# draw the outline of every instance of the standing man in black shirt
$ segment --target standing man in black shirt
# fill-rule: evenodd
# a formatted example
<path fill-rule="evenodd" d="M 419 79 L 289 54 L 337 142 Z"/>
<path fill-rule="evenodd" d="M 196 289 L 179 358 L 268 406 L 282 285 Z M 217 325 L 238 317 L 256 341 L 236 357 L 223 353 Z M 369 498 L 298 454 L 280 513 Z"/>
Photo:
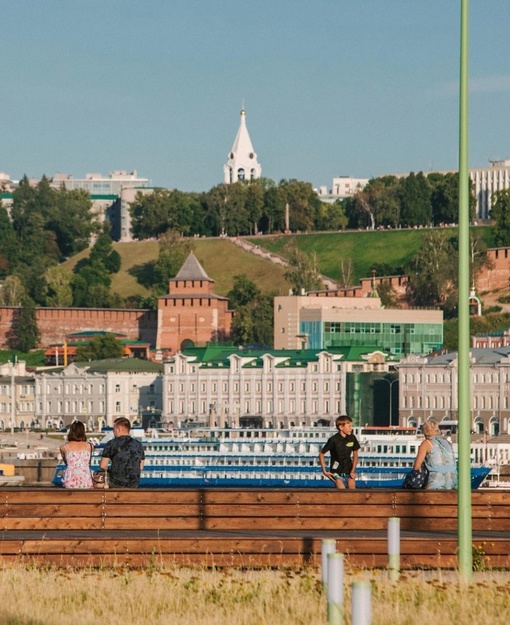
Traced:
<path fill-rule="evenodd" d="M 336 426 L 339 431 L 328 440 L 319 453 L 319 459 L 323 474 L 330 479 L 335 482 L 336 488 L 341 489 L 355 489 L 356 485 L 355 480 L 355 471 L 358 461 L 358 452 L 360 445 L 356 437 L 352 432 L 353 426 L 351 418 L 343 414 L 336 419 Z M 329 451 L 331 454 L 330 471 L 326 471 L 325 454 Z"/>

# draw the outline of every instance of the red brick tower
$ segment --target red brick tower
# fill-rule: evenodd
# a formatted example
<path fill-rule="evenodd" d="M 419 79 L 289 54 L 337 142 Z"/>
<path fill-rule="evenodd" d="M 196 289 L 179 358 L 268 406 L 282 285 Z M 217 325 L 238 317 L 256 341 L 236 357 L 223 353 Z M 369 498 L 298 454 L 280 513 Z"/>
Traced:
<path fill-rule="evenodd" d="M 228 299 L 214 294 L 214 280 L 208 277 L 195 255 L 191 253 L 177 275 L 169 281 L 169 294 L 158 299 L 158 322 L 156 348 L 163 350 L 167 350 L 173 353 L 182 349 L 184 343 L 191 346 L 202 346 L 211 340 L 224 339 L 230 334 L 231 323 L 233 312 L 228 310 Z"/>

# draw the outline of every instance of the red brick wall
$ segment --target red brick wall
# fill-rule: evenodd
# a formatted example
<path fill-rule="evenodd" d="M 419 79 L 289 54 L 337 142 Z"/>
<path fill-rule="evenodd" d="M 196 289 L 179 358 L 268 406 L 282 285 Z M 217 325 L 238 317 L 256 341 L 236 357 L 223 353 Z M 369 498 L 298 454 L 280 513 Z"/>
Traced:
<path fill-rule="evenodd" d="M 502 289 L 509 287 L 510 271 L 510 247 L 490 249 L 487 252 L 490 268 L 484 268 L 477 278 L 476 288 L 478 293 L 482 293 Z"/>
<path fill-rule="evenodd" d="M 344 288 L 340 288 L 335 290 L 312 292 L 308 293 L 309 296 L 328 297 L 366 297 L 372 292 L 372 281 L 375 281 L 376 288 L 383 284 L 389 284 L 400 300 L 404 300 L 406 293 L 406 287 L 408 279 L 406 275 L 400 275 L 396 276 L 386 276 L 371 278 L 362 278 L 360 281 L 360 286 Z"/>
<path fill-rule="evenodd" d="M 41 334 L 41 347 L 45 348 L 54 343 L 63 343 L 65 337 L 75 332 L 94 330 L 98 330 L 122 334 L 129 338 L 150 342 L 155 346 L 157 325 L 157 311 L 145 310 L 68 308 L 67 308 L 36 308 L 38 328 Z M 17 307 L 0 307 L 0 347 L 7 348 L 7 338 L 12 326 L 13 315 Z"/>

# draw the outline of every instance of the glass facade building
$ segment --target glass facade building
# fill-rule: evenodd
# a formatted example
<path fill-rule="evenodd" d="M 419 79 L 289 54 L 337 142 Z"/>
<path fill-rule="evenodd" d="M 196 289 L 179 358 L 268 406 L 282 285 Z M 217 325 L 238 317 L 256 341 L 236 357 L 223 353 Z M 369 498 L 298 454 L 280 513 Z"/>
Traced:
<path fill-rule="evenodd" d="M 300 333 L 307 336 L 309 349 L 323 349 L 333 347 L 357 346 L 358 347 L 378 345 L 383 350 L 396 355 L 418 354 L 423 356 L 439 349 L 443 342 L 443 323 L 427 323 L 368 321 L 330 321 L 318 320 L 316 321 L 301 321 L 299 325 Z"/>

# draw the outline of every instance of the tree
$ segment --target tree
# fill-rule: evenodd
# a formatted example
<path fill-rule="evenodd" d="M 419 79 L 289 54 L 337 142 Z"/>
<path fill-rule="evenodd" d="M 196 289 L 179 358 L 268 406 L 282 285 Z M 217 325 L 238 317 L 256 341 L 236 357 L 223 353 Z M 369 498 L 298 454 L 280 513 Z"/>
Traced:
<path fill-rule="evenodd" d="M 101 360 L 111 358 L 118 358 L 123 356 L 124 350 L 122 345 L 113 333 L 107 333 L 105 334 L 99 334 L 94 337 L 87 343 L 77 349 L 76 360 L 84 361 L 95 360 Z"/>
<path fill-rule="evenodd" d="M 89 257 L 82 260 L 75 267 L 75 274 L 71 282 L 73 294 L 73 305 L 80 307 L 111 307 L 111 296 L 109 291 L 111 284 L 111 274 L 120 271 L 121 261 L 119 253 L 113 249 L 111 238 L 106 233 L 98 238 L 91 251 Z"/>
<path fill-rule="evenodd" d="M 432 173 L 427 176 L 431 189 L 431 194 L 432 216 L 434 225 L 454 224 L 458 222 L 459 218 L 459 184 L 458 173 L 450 173 L 444 174 L 436 173 Z M 474 219 L 476 215 L 476 199 L 473 184 L 469 179 L 469 205 L 470 219 Z"/>
<path fill-rule="evenodd" d="M 429 183 L 421 171 L 416 175 L 412 172 L 408 177 L 401 179 L 399 187 L 400 194 L 401 208 L 400 215 L 401 225 L 409 226 L 430 225 L 432 221 L 431 189 Z"/>
<path fill-rule="evenodd" d="M 283 231 L 285 227 L 285 199 L 279 189 L 273 181 L 269 181 L 265 178 L 264 206 L 259 226 L 261 231 L 271 233 L 278 231 Z"/>
<path fill-rule="evenodd" d="M 152 269 L 152 286 L 155 294 L 162 295 L 168 293 L 168 284 L 169 280 L 176 276 L 182 266 L 185 260 L 194 248 L 194 243 L 192 239 L 183 239 L 178 232 L 172 231 L 167 231 L 159 240 L 159 256 Z"/>
<path fill-rule="evenodd" d="M 54 209 L 47 219 L 46 228 L 54 232 L 60 252 L 62 258 L 67 258 L 87 248 L 92 235 L 98 232 L 99 224 L 94 219 L 91 200 L 89 195 L 85 190 L 79 189 L 72 190 L 60 189 L 56 192 Z"/>
<path fill-rule="evenodd" d="M 62 266 L 55 266 L 48 268 L 45 274 L 46 286 L 46 305 L 56 307 L 68 307 L 72 306 L 73 298 L 71 283 L 73 276 L 72 272 Z"/>
<path fill-rule="evenodd" d="M 370 198 L 369 194 L 360 190 L 355 193 L 352 201 L 351 212 L 358 215 L 358 227 L 364 227 L 371 230 L 375 229 L 375 218 L 373 209 L 370 203 Z"/>
<path fill-rule="evenodd" d="M 276 293 L 259 293 L 252 300 L 236 308 L 236 313 L 232 321 L 231 334 L 231 340 L 240 345 L 259 344 L 269 346 L 273 345 L 274 308 L 273 303 Z"/>
<path fill-rule="evenodd" d="M 347 226 L 348 220 L 341 202 L 337 200 L 331 204 L 328 204 L 322 201 L 317 217 L 317 229 L 325 231 L 330 230 L 342 230 Z"/>
<path fill-rule="evenodd" d="M 230 303 L 230 307 L 236 310 L 246 305 L 258 297 L 260 293 L 260 291 L 254 282 L 253 282 L 244 274 L 234 275 L 233 282 L 233 287 L 227 294 Z"/>
<path fill-rule="evenodd" d="M 5 306 L 20 306 L 23 299 L 26 295 L 26 290 L 21 279 L 15 275 L 11 275 L 6 278 L 0 291 L 0 305 Z"/>
<path fill-rule="evenodd" d="M 120 270 L 121 264 L 121 258 L 118 252 L 113 247 L 112 240 L 108 234 L 103 234 L 99 236 L 91 250 L 89 257 L 89 265 L 93 267 L 99 268 L 102 266 L 109 274 L 116 273 Z"/>
<path fill-rule="evenodd" d="M 257 179 L 248 184 L 246 192 L 245 205 L 250 226 L 250 234 L 254 233 L 257 234 L 259 230 L 259 224 L 263 213 L 264 201 L 264 187 Z"/>
<path fill-rule="evenodd" d="M 318 217 L 322 203 L 310 183 L 300 181 L 292 179 L 290 180 L 282 180 L 279 184 L 279 191 L 284 201 L 284 204 L 288 205 L 289 217 L 289 229 L 293 231 L 300 231 L 305 232 L 314 229 L 315 225 L 318 221 Z"/>
<path fill-rule="evenodd" d="M 16 235 L 6 209 L 0 201 L 0 239 L 1 243 L 0 256 L 0 278 L 8 274 L 11 267 L 14 263 L 17 255 Z"/>
<path fill-rule="evenodd" d="M 130 207 L 130 212 L 132 220 L 131 228 L 134 238 L 141 239 L 156 237 L 170 229 L 183 233 L 190 233 L 190 227 L 194 220 L 194 212 L 200 208 L 197 194 L 183 192 L 178 190 L 156 189 L 150 194 L 138 192 Z"/>
<path fill-rule="evenodd" d="M 34 301 L 29 297 L 25 296 L 22 300 L 18 315 L 13 318 L 13 329 L 9 341 L 11 346 L 25 353 L 27 353 L 36 347 L 40 340 L 40 333 L 37 326 L 36 310 Z"/>
<path fill-rule="evenodd" d="M 310 257 L 303 251 L 294 246 L 288 250 L 288 265 L 284 275 L 285 279 L 291 284 L 295 294 L 299 294 L 302 291 L 311 291 L 323 289 L 324 287 L 317 268 L 317 260 L 315 255 Z"/>
<path fill-rule="evenodd" d="M 457 294 L 457 250 L 450 236 L 445 232 L 434 230 L 424 234 L 423 241 L 417 254 L 414 258 L 409 273 L 409 281 L 407 286 L 408 296 L 414 306 L 440 307 L 451 315 L 456 308 Z"/>
<path fill-rule="evenodd" d="M 393 176 L 385 176 L 371 180 L 365 187 L 364 192 L 368 194 L 368 199 L 373 211 L 376 226 L 382 226 L 397 227 L 400 222 L 400 218 L 401 206 L 399 194 L 399 181 L 397 177 Z"/>
<path fill-rule="evenodd" d="M 494 238 L 497 246 L 506 247 L 510 246 L 510 189 L 494 192 L 492 199 L 492 205 L 490 215 L 494 222 L 493 228 Z"/>

